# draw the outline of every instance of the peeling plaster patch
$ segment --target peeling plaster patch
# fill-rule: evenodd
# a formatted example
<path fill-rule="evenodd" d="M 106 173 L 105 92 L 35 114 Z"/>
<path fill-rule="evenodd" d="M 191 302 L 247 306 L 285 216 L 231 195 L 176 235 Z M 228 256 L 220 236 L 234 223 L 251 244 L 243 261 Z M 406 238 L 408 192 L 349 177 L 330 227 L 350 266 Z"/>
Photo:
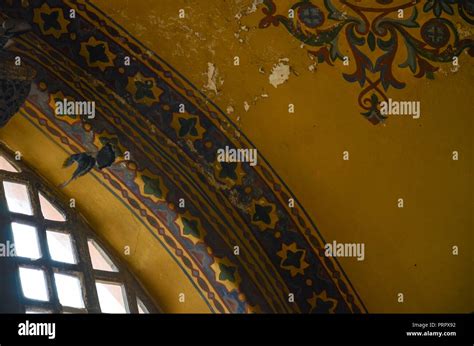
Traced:
<path fill-rule="evenodd" d="M 248 40 L 246 35 L 252 30 L 257 28 L 254 26 L 250 26 L 243 24 L 241 20 L 245 17 L 257 12 L 258 8 L 263 2 L 263 0 L 234 0 L 237 12 L 234 17 L 237 23 L 237 30 L 234 34 L 234 36 L 240 44 L 245 44 Z"/>
<path fill-rule="evenodd" d="M 459 64 L 455 66 L 453 65 L 444 66 L 446 67 L 440 66 L 436 73 L 439 73 L 445 76 L 447 76 L 451 73 L 453 73 L 454 74 L 459 72 L 461 67 L 461 65 Z"/>
<path fill-rule="evenodd" d="M 445 76 L 448 76 L 449 72 L 442 67 L 438 67 L 440 68 L 434 73 L 439 73 Z"/>
<path fill-rule="evenodd" d="M 158 20 L 157 16 L 153 13 L 152 13 L 148 15 L 148 22 L 151 24 L 156 25 L 158 24 Z"/>
<path fill-rule="evenodd" d="M 226 113 L 230 115 L 230 114 L 234 113 L 234 107 L 230 105 L 226 108 Z"/>
<path fill-rule="evenodd" d="M 137 22 L 137 23 L 134 24 L 138 35 L 141 35 L 148 31 L 147 30 L 145 26 Z"/>
<path fill-rule="evenodd" d="M 244 16 L 247 16 L 257 11 L 258 6 L 262 4 L 263 2 L 263 0 L 253 0 L 252 4 L 251 4 L 245 8 L 244 8 L 238 13 L 235 16 L 236 19 L 239 20 Z"/>
<path fill-rule="evenodd" d="M 211 43 L 208 47 L 209 52 L 214 56 L 216 55 L 216 53 L 214 49 L 213 50 L 213 46 Z"/>
<path fill-rule="evenodd" d="M 236 120 L 236 124 L 237 128 L 234 132 L 234 138 L 238 140 L 241 136 L 241 131 L 240 133 L 241 127 L 241 125 L 240 120 L 241 120 L 240 116 L 237 116 Z"/>
<path fill-rule="evenodd" d="M 249 27 L 245 25 L 241 25 L 240 20 L 239 23 L 240 26 L 237 32 L 234 33 L 234 37 L 241 43 L 244 43 L 244 39 L 241 37 L 241 33 L 244 32 L 249 32 Z"/>
<path fill-rule="evenodd" d="M 258 102 L 260 100 L 264 98 L 268 98 L 269 96 L 268 94 L 264 93 L 263 93 L 260 95 L 255 96 L 253 100 L 252 105 L 256 105 Z"/>
<path fill-rule="evenodd" d="M 244 108 L 246 112 L 248 112 L 250 108 L 250 106 L 248 102 L 246 101 L 244 101 Z"/>
<path fill-rule="evenodd" d="M 285 59 L 279 59 L 279 62 L 272 67 L 272 69 L 271 73 L 269 77 L 269 83 L 275 87 L 276 88 L 280 85 L 286 82 L 289 78 L 290 72 L 291 72 L 289 64 L 288 65 L 289 59 L 287 58 L 283 58 Z"/>
<path fill-rule="evenodd" d="M 471 28 L 468 26 L 466 26 L 458 22 L 457 24 L 456 22 L 456 28 L 460 39 L 464 39 L 472 35 L 473 34 Z"/>
<path fill-rule="evenodd" d="M 256 105 L 259 100 L 270 97 L 269 96 L 269 95 L 265 93 L 262 93 L 262 94 L 255 96 L 251 102 L 249 103 L 248 101 L 244 101 L 244 109 L 247 113 L 251 107 L 251 105 Z M 240 120 L 240 116 L 237 118 L 239 122 Z"/>
<path fill-rule="evenodd" d="M 234 37 L 237 39 L 239 43 L 244 43 L 244 41 L 240 36 L 240 31 L 235 33 L 234 32 Z"/>
<path fill-rule="evenodd" d="M 222 86 L 224 82 L 219 76 L 219 71 L 217 67 L 212 63 L 208 62 L 207 79 L 207 84 L 203 87 L 207 90 L 215 92 L 216 96 L 218 93 L 218 87 Z"/>
<path fill-rule="evenodd" d="M 248 15 L 257 11 L 258 4 L 259 5 L 263 3 L 263 0 L 254 0 L 250 7 L 247 8 L 246 14 Z"/>
<path fill-rule="evenodd" d="M 308 54 L 309 58 L 313 61 L 308 67 L 308 70 L 313 73 L 317 70 L 318 62 L 318 61 L 313 54 Z"/>

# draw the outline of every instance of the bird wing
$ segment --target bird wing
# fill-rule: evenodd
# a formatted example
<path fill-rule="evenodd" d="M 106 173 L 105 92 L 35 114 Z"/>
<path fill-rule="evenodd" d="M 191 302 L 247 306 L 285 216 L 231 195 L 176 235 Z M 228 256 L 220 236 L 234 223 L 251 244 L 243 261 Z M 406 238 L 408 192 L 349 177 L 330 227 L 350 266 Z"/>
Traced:
<path fill-rule="evenodd" d="M 116 155 L 113 146 L 109 143 L 108 143 L 103 147 L 101 148 L 97 154 L 96 158 L 97 166 L 100 170 L 104 168 L 109 167 L 114 163 L 116 159 Z"/>
<path fill-rule="evenodd" d="M 72 163 L 77 162 L 77 167 L 72 176 L 69 180 L 64 183 L 60 185 L 60 189 L 66 187 L 69 183 L 78 178 L 86 174 L 91 171 L 94 167 L 96 163 L 95 158 L 90 155 L 86 153 L 82 153 L 76 154 L 70 156 L 65 162 L 66 167 L 72 165 Z"/>
<path fill-rule="evenodd" d="M 73 163 L 78 161 L 80 158 L 82 154 L 73 154 L 66 159 L 63 164 L 63 168 L 65 168 L 70 167 Z"/>
<path fill-rule="evenodd" d="M 80 160 L 76 161 L 78 162 L 78 166 L 75 171 L 73 175 L 73 179 L 84 175 L 92 170 L 96 163 L 96 160 L 91 156 L 87 154 L 83 154 L 83 155 Z"/>

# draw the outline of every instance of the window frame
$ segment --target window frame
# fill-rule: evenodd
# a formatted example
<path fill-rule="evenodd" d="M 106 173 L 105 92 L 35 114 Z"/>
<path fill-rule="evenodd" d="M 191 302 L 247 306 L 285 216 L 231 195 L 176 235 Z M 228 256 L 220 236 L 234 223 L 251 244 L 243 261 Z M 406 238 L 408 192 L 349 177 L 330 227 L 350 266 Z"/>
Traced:
<path fill-rule="evenodd" d="M 0 142 L 0 154 L 20 172 L 16 173 L 0 170 L 0 244 L 14 244 L 11 222 L 17 222 L 33 226 L 36 230 L 41 253 L 41 258 L 34 260 L 22 257 L 0 257 L 0 313 L 24 313 L 28 310 L 35 310 L 39 309 L 53 313 L 101 313 L 100 305 L 96 287 L 96 282 L 114 283 L 123 285 L 126 293 L 124 299 L 126 306 L 127 313 L 139 314 L 137 297 L 145 306 L 149 314 L 161 312 L 142 286 L 127 267 L 101 238 L 94 232 L 76 208 L 69 208 L 69 199 L 32 170 L 23 160 L 19 161 L 15 160 L 13 152 Z M 54 273 L 73 275 L 81 279 L 84 305 L 84 310 L 61 305 L 54 280 Z M 49 302 L 33 300 L 24 297 L 21 286 L 19 275 L 19 267 L 39 269 L 44 270 L 49 297 Z M 47 230 L 70 234 L 77 264 L 59 262 L 52 260 L 47 242 Z M 3 184 L 4 181 L 23 184 L 27 186 L 33 216 L 9 212 Z M 88 239 L 94 240 L 104 251 L 117 268 L 118 272 L 110 272 L 93 269 L 88 246 Z M 53 221 L 45 219 L 42 214 L 39 196 L 39 192 L 54 206 L 64 213 L 66 221 Z"/>

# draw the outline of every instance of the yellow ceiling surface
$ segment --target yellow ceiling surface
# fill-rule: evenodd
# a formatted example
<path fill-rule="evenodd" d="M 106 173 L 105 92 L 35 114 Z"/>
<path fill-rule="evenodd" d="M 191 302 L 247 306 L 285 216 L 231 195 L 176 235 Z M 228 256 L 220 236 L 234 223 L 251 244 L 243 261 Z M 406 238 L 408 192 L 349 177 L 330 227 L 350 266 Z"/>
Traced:
<path fill-rule="evenodd" d="M 434 79 L 415 78 L 409 69 L 396 68 L 396 78 L 407 83 L 404 89 L 391 88 L 387 93 L 393 100 L 418 100 L 421 104 L 421 118 L 391 116 L 376 126 L 363 117 L 357 101 L 361 90 L 359 83 L 350 83 L 343 78 L 343 73 L 352 73 L 356 67 L 336 61 L 333 66 L 319 62 L 308 51 L 310 47 L 291 35 L 283 25 L 262 28 L 258 25 L 265 16 L 263 1 L 171 0 L 95 0 L 94 4 L 152 51 L 156 52 L 220 107 L 257 148 L 288 186 L 314 222 L 327 242 L 366 244 L 363 262 L 354 257 L 337 259 L 369 312 L 472 312 L 474 307 L 472 261 L 472 201 L 472 89 L 474 70 L 471 58 L 465 50 L 459 57 L 459 67 L 441 63 Z M 91 175 L 81 178 L 83 184 L 72 184 L 63 192 L 78 199 L 78 207 L 91 225 L 128 264 L 165 312 L 210 312 L 209 307 L 180 268 L 125 205 L 114 199 L 103 183 L 103 178 Z M 25 160 L 50 182 L 57 185 L 66 179 L 71 172 L 58 169 L 69 152 L 65 145 L 51 140 L 24 116 L 13 117 L 8 125 L 0 130 L 0 139 L 13 149 L 25 152 Z M 452 21 L 463 38 L 472 38 L 474 29 L 456 16 Z M 277 10 L 284 14 L 298 1 L 276 0 Z M 133 256 L 123 255 L 123 247 L 133 243 Z M 422 22 L 430 14 L 419 11 L 418 20 Z M 182 291 L 188 296 L 184 304 L 177 299 Z M 459 152 L 459 160 L 453 160 L 453 151 Z M 459 247 L 459 254 L 453 255 L 453 246 Z M 324 1 L 311 1 L 322 8 Z M 359 1 L 370 7 L 374 1 Z M 344 160 L 344 152 L 349 153 L 349 160 Z M 400 292 L 405 301 L 399 302 Z M 400 197 L 405 205 L 399 207 Z M 343 46 L 344 54 L 350 48 Z"/>
<path fill-rule="evenodd" d="M 341 75 L 345 67 L 340 64 L 334 68 L 325 64 L 315 64 L 298 41 L 281 26 L 263 30 L 257 27 L 263 16 L 258 1 L 209 1 L 163 0 L 117 1 L 97 0 L 97 5 L 151 49 L 156 51 L 223 108 L 273 166 L 308 211 L 327 241 L 365 243 L 366 257 L 364 261 L 342 258 L 340 262 L 370 312 L 469 312 L 473 310 L 472 239 L 472 88 L 474 67 L 467 53 L 460 56 L 460 68 L 455 72 L 445 65 L 433 81 L 413 78 L 409 72 L 401 70 L 400 79 L 407 81 L 406 89 L 390 91 L 393 99 L 421 101 L 421 118 L 416 120 L 408 117 L 391 118 L 383 125 L 374 126 L 362 117 L 357 106 L 358 86 L 346 82 Z M 291 72 L 287 81 L 275 88 L 268 79 L 272 69 L 282 59 L 288 59 Z M 277 0 L 278 7 L 289 9 L 295 1 Z M 458 18 L 455 22 L 472 36 L 473 30 Z M 452 248 L 455 244 L 461 249 L 458 256 L 452 256 Z M 213 83 L 209 84 L 209 63 L 217 69 L 211 73 Z M 460 152 L 460 161 L 452 161 L 452 151 Z M 404 198 L 404 209 L 397 208 L 398 198 Z M 350 161 L 343 161 L 343 151 L 349 151 Z M 398 303 L 398 293 L 404 293 L 405 303 Z M 287 112 L 290 103 L 295 105 L 294 114 Z M 240 66 L 233 65 L 235 56 L 240 57 Z M 186 15 L 180 19 L 181 8 Z"/>

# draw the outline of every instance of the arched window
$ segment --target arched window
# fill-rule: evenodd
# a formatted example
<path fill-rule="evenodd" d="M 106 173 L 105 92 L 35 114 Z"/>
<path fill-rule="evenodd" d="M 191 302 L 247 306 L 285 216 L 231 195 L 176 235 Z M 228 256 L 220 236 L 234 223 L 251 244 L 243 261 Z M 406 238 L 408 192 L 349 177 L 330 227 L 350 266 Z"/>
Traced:
<path fill-rule="evenodd" d="M 0 313 L 145 313 L 158 311 L 132 274 L 106 248 L 80 216 L 60 195 L 22 162 L 16 161 L 13 154 L 0 144 Z"/>

